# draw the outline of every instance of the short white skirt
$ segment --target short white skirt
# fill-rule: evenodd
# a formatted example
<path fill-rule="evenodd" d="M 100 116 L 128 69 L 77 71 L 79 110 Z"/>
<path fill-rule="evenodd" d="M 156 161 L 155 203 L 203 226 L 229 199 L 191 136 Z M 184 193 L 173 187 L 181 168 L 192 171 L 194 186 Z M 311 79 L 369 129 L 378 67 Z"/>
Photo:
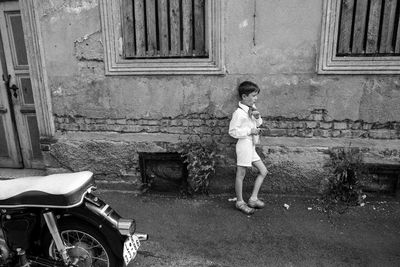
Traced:
<path fill-rule="evenodd" d="M 245 139 L 239 139 L 236 145 L 237 165 L 237 166 L 250 167 L 252 166 L 252 163 L 261 160 L 255 149 L 255 145 L 254 145 L 252 140 L 247 138 L 243 138 Z"/>

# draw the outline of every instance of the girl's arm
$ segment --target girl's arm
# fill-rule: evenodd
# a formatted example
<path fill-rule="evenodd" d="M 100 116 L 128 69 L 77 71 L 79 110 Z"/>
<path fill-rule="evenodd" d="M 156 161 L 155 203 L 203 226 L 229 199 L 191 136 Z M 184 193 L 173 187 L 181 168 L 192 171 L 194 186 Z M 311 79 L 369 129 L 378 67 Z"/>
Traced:
<path fill-rule="evenodd" d="M 263 122 L 262 117 L 261 119 L 261 115 L 257 120 L 256 118 L 256 127 L 259 127 Z"/>
<path fill-rule="evenodd" d="M 251 128 L 247 126 L 243 126 L 241 122 L 241 117 L 239 113 L 238 112 L 234 112 L 231 119 L 229 127 L 229 135 L 233 137 L 234 138 L 239 139 L 248 137 L 251 133 Z"/>

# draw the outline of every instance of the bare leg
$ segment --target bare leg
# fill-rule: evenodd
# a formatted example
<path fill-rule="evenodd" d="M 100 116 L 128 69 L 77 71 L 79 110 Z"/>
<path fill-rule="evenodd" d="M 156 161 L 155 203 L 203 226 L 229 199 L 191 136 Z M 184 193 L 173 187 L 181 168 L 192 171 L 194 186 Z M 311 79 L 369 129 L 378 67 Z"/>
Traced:
<path fill-rule="evenodd" d="M 268 171 L 263 162 L 261 160 L 259 161 L 253 162 L 253 164 L 259 171 L 259 173 L 255 181 L 253 190 L 250 199 L 254 200 L 258 199 L 258 193 L 265 177 L 267 176 Z"/>
<path fill-rule="evenodd" d="M 236 177 L 235 184 L 235 188 L 237 200 L 237 202 L 245 201 L 243 199 L 242 189 L 243 187 L 243 182 L 246 172 L 246 168 L 241 166 L 237 166 Z"/>

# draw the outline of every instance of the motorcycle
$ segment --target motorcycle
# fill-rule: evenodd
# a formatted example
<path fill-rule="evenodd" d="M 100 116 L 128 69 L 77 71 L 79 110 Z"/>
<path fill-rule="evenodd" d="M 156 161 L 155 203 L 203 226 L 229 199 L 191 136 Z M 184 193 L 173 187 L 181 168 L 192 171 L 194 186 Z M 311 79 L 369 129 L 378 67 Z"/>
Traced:
<path fill-rule="evenodd" d="M 122 218 L 119 214 L 92 192 L 96 189 L 92 173 L 88 171 L 58 174 L 43 176 L 19 178 L 0 181 L 0 266 L 4 267 L 15 266 L 73 266 L 77 267 L 96 266 L 113 267 L 127 265 L 135 259 L 140 242 L 148 239 L 148 235 L 136 233 L 136 222 L 132 219 Z"/>

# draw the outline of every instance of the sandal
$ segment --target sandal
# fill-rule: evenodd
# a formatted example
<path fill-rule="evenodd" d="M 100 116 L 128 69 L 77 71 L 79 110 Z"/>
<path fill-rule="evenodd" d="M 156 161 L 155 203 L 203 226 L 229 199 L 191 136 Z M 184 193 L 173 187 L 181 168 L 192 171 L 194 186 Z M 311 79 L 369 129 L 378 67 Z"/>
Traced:
<path fill-rule="evenodd" d="M 259 199 L 255 200 L 253 200 L 249 199 L 248 204 L 248 206 L 252 208 L 256 208 L 260 209 L 265 207 L 265 203 Z"/>
<path fill-rule="evenodd" d="M 236 202 L 236 205 L 235 205 L 237 209 L 248 215 L 250 215 L 254 213 L 255 211 L 254 209 L 250 207 L 243 201 L 244 202 Z"/>

